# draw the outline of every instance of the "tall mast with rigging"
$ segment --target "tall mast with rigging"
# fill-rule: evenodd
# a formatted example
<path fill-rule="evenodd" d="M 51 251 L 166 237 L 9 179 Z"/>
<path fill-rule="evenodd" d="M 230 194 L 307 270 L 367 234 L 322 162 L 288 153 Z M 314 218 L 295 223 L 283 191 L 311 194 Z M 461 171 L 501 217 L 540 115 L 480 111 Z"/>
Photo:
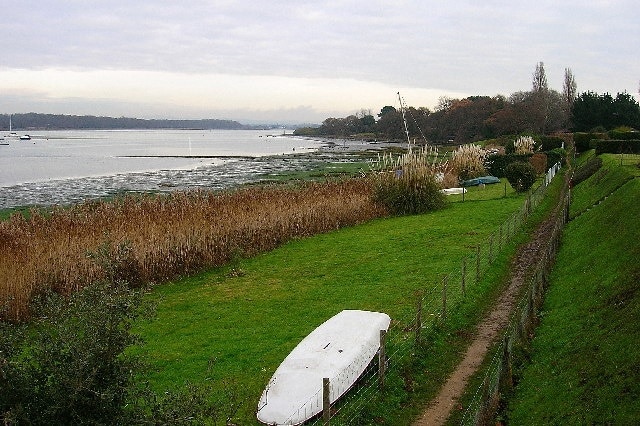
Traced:
<path fill-rule="evenodd" d="M 410 140 L 409 136 L 409 132 L 405 114 L 405 107 L 399 91 L 397 94 L 399 99 L 401 112 L 402 112 L 402 116 L 404 125 L 405 132 L 408 144 L 408 149 L 409 153 L 410 153 L 412 149 Z"/>

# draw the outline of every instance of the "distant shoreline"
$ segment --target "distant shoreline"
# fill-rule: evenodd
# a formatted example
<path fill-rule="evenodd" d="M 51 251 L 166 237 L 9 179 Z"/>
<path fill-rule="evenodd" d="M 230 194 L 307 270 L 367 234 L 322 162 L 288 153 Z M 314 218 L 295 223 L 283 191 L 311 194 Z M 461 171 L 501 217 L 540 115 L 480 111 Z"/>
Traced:
<path fill-rule="evenodd" d="M 274 124 L 252 125 L 245 125 L 235 120 L 217 119 L 145 119 L 126 117 L 113 117 L 84 115 L 80 116 L 72 115 L 34 113 L 21 113 L 19 114 L 0 114 L 0 132 L 10 131 L 9 124 L 11 120 L 11 131 L 18 131 L 23 132 L 27 131 L 64 130 L 266 130 L 279 128 L 283 126 Z"/>

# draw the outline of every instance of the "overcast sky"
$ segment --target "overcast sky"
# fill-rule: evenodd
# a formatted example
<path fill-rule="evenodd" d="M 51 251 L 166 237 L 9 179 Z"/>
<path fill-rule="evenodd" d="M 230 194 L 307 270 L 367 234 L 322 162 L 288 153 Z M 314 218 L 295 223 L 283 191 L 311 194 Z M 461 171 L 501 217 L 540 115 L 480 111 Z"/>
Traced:
<path fill-rule="evenodd" d="M 398 90 L 409 105 L 434 108 L 440 96 L 503 95 L 530 90 L 536 63 L 543 61 L 550 87 L 561 92 L 565 67 L 572 70 L 580 91 L 638 94 L 640 79 L 640 2 L 636 0 L 537 0 L 533 1 L 353 0 L 271 0 L 267 1 L 195 0 L 4 0 L 0 10 L 0 113 L 34 112 L 165 118 L 222 118 L 242 121 L 319 122 L 328 117 L 343 117 L 368 108 L 375 114 L 385 105 L 398 106 Z"/>

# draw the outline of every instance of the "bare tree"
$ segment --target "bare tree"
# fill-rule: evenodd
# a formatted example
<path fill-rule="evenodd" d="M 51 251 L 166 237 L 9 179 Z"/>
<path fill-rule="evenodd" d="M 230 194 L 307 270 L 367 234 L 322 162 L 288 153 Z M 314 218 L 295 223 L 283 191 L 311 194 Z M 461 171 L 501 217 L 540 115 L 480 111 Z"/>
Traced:
<path fill-rule="evenodd" d="M 564 80 L 563 87 L 563 98 L 569 110 L 570 109 L 577 96 L 577 84 L 574 76 L 570 68 L 565 68 Z"/>
<path fill-rule="evenodd" d="M 548 84 L 543 62 L 539 62 L 536 67 L 535 71 L 533 75 L 533 92 L 540 92 L 548 90 Z"/>
<path fill-rule="evenodd" d="M 452 98 L 448 96 L 440 96 L 438 100 L 438 103 L 435 108 L 435 111 L 439 112 L 442 111 L 448 111 L 457 99 Z"/>

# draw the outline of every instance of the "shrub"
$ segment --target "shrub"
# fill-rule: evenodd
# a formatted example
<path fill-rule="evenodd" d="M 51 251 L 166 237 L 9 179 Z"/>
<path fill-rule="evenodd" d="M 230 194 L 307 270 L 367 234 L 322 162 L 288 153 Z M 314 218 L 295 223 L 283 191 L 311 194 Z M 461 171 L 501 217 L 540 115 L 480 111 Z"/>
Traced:
<path fill-rule="evenodd" d="M 529 163 L 533 166 L 535 170 L 538 175 L 544 174 L 547 170 L 547 155 L 543 153 L 536 153 L 529 158 Z"/>
<path fill-rule="evenodd" d="M 486 167 L 489 174 L 500 178 L 505 176 L 505 170 L 508 165 L 514 162 L 527 162 L 531 156 L 531 154 L 508 154 L 504 155 L 492 155 L 488 156 L 485 162 Z"/>
<path fill-rule="evenodd" d="M 561 148 L 557 148 L 552 150 L 544 152 L 547 156 L 547 162 L 548 168 L 559 162 L 562 166 L 566 164 L 566 150 Z"/>
<path fill-rule="evenodd" d="M 505 176 L 513 188 L 520 193 L 528 191 L 533 185 L 536 179 L 536 172 L 533 166 L 527 162 L 515 162 L 508 165 L 505 170 Z"/>
<path fill-rule="evenodd" d="M 392 175 L 386 174 L 382 178 L 378 178 L 375 187 L 375 191 L 374 200 L 382 204 L 394 214 L 399 215 L 406 215 L 423 213 L 443 208 L 446 202 L 445 196 L 440 190 L 440 186 L 432 175 L 428 176 L 414 176 L 407 178 L 396 178 Z"/>
<path fill-rule="evenodd" d="M 393 214 L 400 215 L 418 214 L 443 208 L 446 203 L 445 195 L 440 191 L 441 186 L 437 181 L 435 175 L 435 150 L 425 149 L 418 152 L 406 154 L 394 160 L 389 157 L 384 158 L 375 165 L 376 171 L 373 176 L 374 186 L 374 201 L 383 205 Z"/>
<path fill-rule="evenodd" d="M 565 140 L 561 137 L 557 136 L 541 136 L 541 150 L 546 151 L 552 150 L 554 149 L 563 148 Z"/>
<path fill-rule="evenodd" d="M 34 313 L 32 324 L 19 324 L 1 323 L 0 348 L 0 419 L 5 424 L 116 424 L 127 423 L 123 409 L 127 400 L 132 394 L 134 372 L 138 365 L 137 359 L 125 354 L 125 349 L 137 341 L 137 337 L 130 333 L 132 325 L 142 312 L 140 308 L 141 292 L 128 289 L 124 284 L 114 285 L 101 283 L 91 285 L 67 298 L 49 291 L 40 295 L 33 303 Z"/>

